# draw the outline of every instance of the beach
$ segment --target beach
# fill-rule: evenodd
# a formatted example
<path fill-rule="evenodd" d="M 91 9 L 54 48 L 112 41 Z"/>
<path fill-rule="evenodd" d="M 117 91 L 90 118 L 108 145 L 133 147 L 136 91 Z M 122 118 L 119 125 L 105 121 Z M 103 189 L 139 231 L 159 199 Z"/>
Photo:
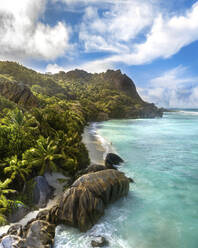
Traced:
<path fill-rule="evenodd" d="M 86 147 L 88 151 L 91 163 L 92 164 L 100 164 L 104 165 L 104 161 L 106 153 L 111 150 L 112 150 L 110 144 L 100 136 L 98 134 L 96 128 L 97 123 L 91 123 L 90 125 L 85 127 L 84 130 L 83 136 L 83 140 L 82 140 Z"/>

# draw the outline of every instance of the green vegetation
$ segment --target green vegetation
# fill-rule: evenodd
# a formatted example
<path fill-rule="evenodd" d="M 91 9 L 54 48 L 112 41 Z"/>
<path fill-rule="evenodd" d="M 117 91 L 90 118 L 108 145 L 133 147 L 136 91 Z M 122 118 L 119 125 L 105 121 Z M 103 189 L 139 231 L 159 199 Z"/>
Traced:
<path fill-rule="evenodd" d="M 6 214 L 14 201 L 20 200 L 19 193 L 23 191 L 25 185 L 37 175 L 42 175 L 46 172 L 59 171 L 67 175 L 74 175 L 77 171 L 86 167 L 90 163 L 87 149 L 82 142 L 82 135 L 84 127 L 89 121 L 104 120 L 110 118 L 126 118 L 130 117 L 135 118 L 140 116 L 141 112 L 148 104 L 142 101 L 137 92 L 133 83 L 129 78 L 117 71 L 110 71 L 100 74 L 90 74 L 83 71 L 77 70 L 66 73 L 62 72 L 52 75 L 38 73 L 25 67 L 13 62 L 0 62 L 0 167 L 1 171 L 0 176 L 0 225 L 6 223 Z"/>

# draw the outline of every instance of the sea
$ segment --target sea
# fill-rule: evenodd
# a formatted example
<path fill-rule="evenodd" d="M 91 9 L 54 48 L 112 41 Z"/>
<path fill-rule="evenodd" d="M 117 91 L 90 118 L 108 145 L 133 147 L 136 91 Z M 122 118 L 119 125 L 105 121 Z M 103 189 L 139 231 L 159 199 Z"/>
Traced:
<path fill-rule="evenodd" d="M 56 230 L 55 243 L 54 248 L 87 248 L 91 247 L 91 240 L 98 235 L 104 236 L 109 242 L 109 247 L 114 248 L 198 248 L 198 110 L 194 109 L 184 110 L 173 112 L 165 112 L 163 118 L 151 119 L 133 119 L 113 120 L 92 124 L 93 130 L 101 140 L 102 144 L 107 152 L 111 149 L 122 157 L 125 161 L 118 169 L 122 171 L 129 177 L 133 178 L 135 183 L 130 185 L 130 190 L 128 196 L 117 201 L 106 209 L 105 214 L 93 228 L 85 233 L 81 233 L 74 228 L 58 226 Z"/>

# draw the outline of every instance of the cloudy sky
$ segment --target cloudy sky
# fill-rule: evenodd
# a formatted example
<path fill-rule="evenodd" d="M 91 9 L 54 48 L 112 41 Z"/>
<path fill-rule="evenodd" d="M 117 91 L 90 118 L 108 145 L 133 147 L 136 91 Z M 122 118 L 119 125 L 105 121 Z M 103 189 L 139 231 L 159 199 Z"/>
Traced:
<path fill-rule="evenodd" d="M 170 107 L 198 107 L 198 0 L 86 0 L 0 0 L 0 60 L 12 60 L 42 72 L 56 72 L 60 70 L 67 71 L 76 68 L 82 69 L 92 72 L 101 72 L 110 69 L 120 69 L 134 80 L 140 94 L 145 100 L 155 103 L 159 106 Z"/>

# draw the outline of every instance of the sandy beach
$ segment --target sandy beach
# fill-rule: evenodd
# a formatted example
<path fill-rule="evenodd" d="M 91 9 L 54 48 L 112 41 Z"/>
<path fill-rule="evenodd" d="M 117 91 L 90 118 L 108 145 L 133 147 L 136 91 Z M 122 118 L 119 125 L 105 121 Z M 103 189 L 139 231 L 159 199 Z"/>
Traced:
<path fill-rule="evenodd" d="M 99 136 L 95 130 L 94 129 L 94 123 L 87 126 L 85 127 L 83 135 L 83 142 L 85 145 L 89 153 L 89 156 L 92 164 L 104 164 L 104 156 L 106 152 L 106 151 L 99 138 Z"/>

